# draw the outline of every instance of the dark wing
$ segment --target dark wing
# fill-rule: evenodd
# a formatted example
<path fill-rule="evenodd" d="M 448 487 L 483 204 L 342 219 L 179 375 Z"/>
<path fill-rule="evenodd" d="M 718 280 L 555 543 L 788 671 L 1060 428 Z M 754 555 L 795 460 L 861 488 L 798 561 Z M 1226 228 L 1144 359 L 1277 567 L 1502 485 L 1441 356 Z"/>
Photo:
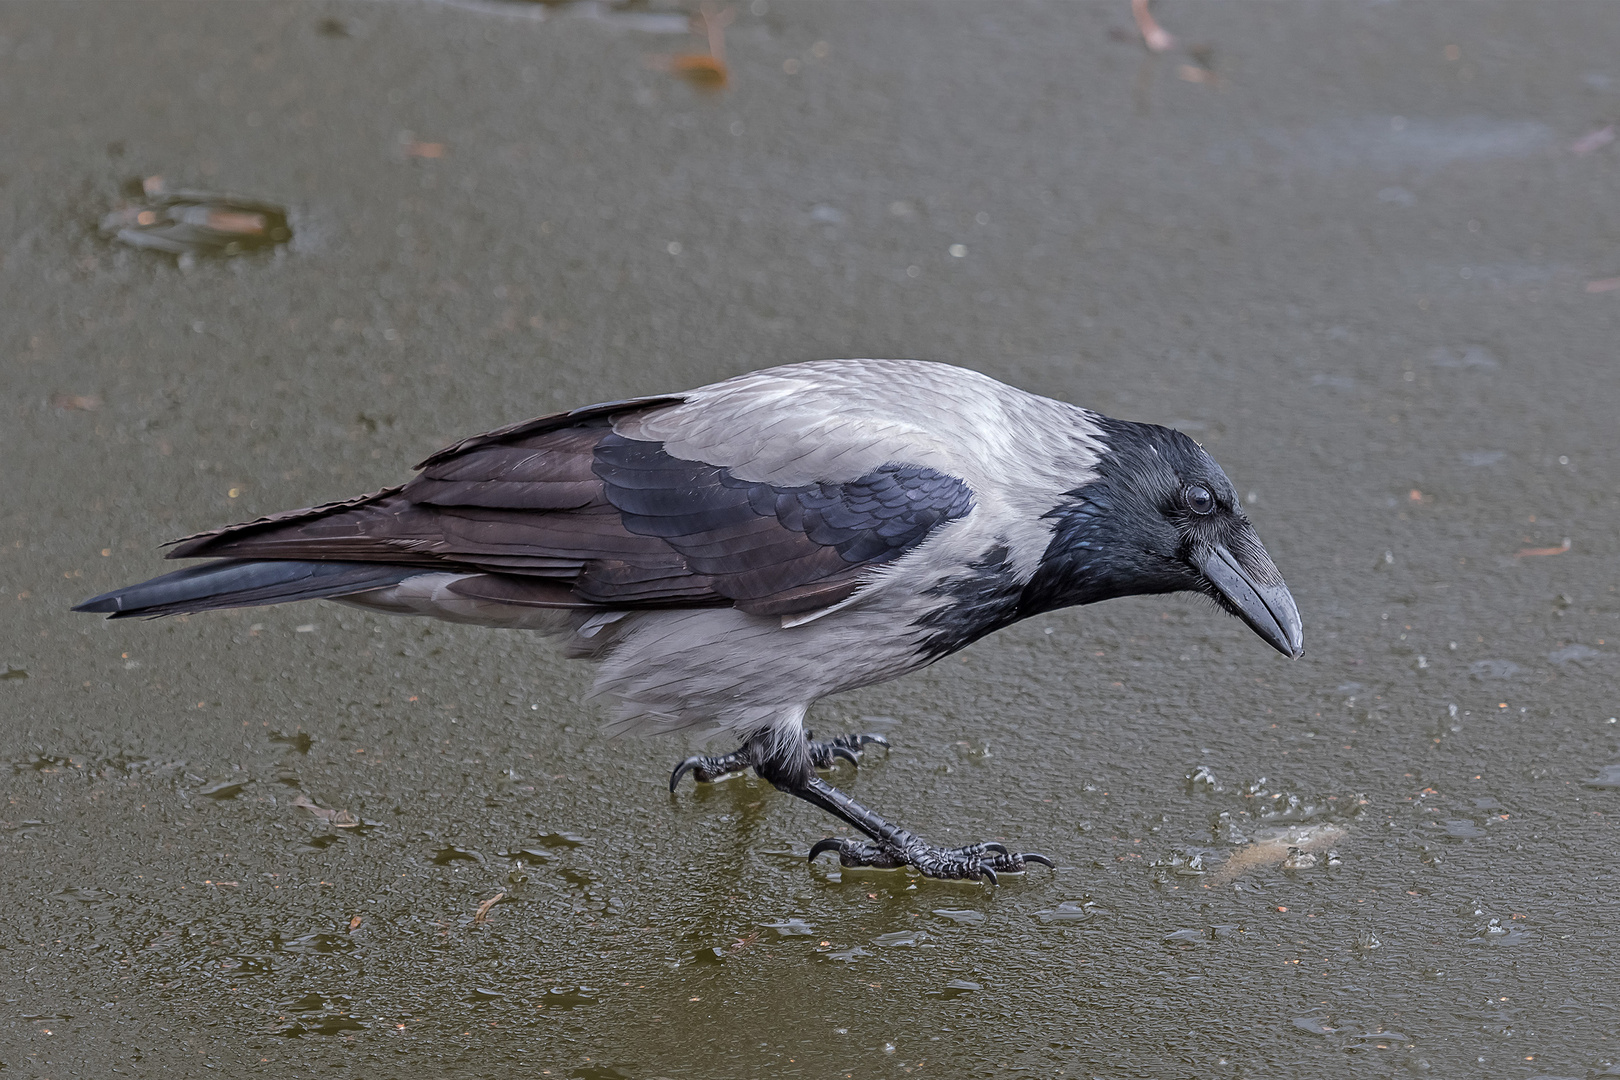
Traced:
<path fill-rule="evenodd" d="M 962 480 L 926 467 L 891 463 L 848 483 L 781 487 L 737 479 L 727 469 L 669 456 L 660 444 L 608 434 L 596 445 L 594 471 L 602 479 L 605 501 L 617 511 L 625 533 L 657 542 L 680 557 L 691 573 L 707 578 L 714 593 L 745 610 L 762 614 L 792 614 L 834 603 L 855 592 L 862 572 L 894 559 L 924 540 L 937 526 L 966 515 L 974 507 L 970 490 Z"/>
<path fill-rule="evenodd" d="M 853 594 L 864 572 L 906 553 L 942 524 L 968 514 L 974 503 L 964 481 L 928 467 L 891 463 L 848 483 L 780 487 L 738 479 L 725 468 L 673 457 L 658 443 L 621 437 L 609 426 L 614 415 L 671 404 L 677 399 L 643 399 L 535 420 L 465 441 L 427 459 L 414 481 L 363 498 L 274 516 L 177 542 L 170 557 L 375 561 L 478 574 L 453 586 L 458 593 L 509 603 L 556 607 L 630 607 L 731 604 L 757 614 L 787 615 L 817 609 Z"/>

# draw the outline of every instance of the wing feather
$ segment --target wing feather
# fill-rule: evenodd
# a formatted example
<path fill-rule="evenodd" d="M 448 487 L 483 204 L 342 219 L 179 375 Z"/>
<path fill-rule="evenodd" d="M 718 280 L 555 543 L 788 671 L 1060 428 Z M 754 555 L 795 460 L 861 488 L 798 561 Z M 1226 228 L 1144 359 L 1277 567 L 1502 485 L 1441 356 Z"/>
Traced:
<path fill-rule="evenodd" d="M 624 607 L 731 604 L 751 612 L 783 616 L 816 610 L 852 596 L 871 570 L 908 552 L 940 526 L 972 512 L 974 496 L 964 479 L 904 461 L 886 463 L 857 478 L 784 486 L 738 478 L 724 466 L 676 457 L 659 441 L 621 436 L 613 426 L 625 416 L 646 416 L 680 403 L 680 398 L 650 398 L 606 404 L 524 422 L 463 441 L 427 458 L 411 482 L 360 498 L 262 518 L 178 541 L 169 557 L 376 561 L 463 572 L 450 591 L 472 598 L 535 607 Z M 831 425 L 857 457 L 871 450 L 855 422 Z M 843 453 L 821 434 L 804 451 L 833 461 Z M 774 440 L 789 437 L 769 423 Z"/>

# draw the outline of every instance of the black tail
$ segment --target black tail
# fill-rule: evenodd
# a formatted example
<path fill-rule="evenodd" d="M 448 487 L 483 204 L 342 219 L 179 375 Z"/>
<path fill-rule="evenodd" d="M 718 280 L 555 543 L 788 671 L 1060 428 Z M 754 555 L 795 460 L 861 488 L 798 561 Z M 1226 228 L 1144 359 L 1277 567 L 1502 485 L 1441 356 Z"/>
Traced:
<path fill-rule="evenodd" d="M 273 560 L 217 560 L 184 569 L 88 599 L 74 607 L 74 611 L 106 613 L 113 619 L 140 616 L 155 616 L 264 605 L 315 598 L 341 596 L 387 586 L 424 572 L 421 568 L 376 563 Z"/>

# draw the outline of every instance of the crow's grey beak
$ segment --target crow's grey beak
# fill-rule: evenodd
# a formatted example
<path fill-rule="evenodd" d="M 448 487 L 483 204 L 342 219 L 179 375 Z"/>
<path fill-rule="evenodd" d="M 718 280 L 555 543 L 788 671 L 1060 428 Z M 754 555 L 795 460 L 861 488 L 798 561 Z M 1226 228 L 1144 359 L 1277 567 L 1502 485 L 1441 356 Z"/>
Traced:
<path fill-rule="evenodd" d="M 1272 561 L 1256 541 L 1241 545 L 1245 557 L 1241 559 L 1223 544 L 1210 545 L 1194 553 L 1192 561 L 1224 598 L 1230 608 L 1262 638 L 1287 657 L 1297 658 L 1303 654 L 1302 624 L 1295 602 Z"/>

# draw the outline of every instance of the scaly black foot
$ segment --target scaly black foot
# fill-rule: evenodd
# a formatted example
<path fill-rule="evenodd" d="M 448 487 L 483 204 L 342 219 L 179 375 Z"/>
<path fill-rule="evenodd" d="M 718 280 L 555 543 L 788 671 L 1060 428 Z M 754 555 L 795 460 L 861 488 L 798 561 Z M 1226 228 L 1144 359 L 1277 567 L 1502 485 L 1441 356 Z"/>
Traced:
<path fill-rule="evenodd" d="M 697 782 L 710 783 L 743 772 L 753 764 L 746 746 L 729 754 L 716 756 L 696 755 L 687 758 L 676 766 L 670 778 L 669 787 L 672 793 L 676 790 L 680 780 L 687 772 L 691 772 Z"/>
<path fill-rule="evenodd" d="M 756 741 L 751 741 L 736 751 L 723 755 L 694 755 L 683 760 L 673 770 L 670 781 L 670 791 L 674 792 L 683 776 L 690 772 L 699 783 L 712 783 L 755 766 L 761 745 Z M 831 769 L 836 759 L 841 758 L 858 767 L 864 746 L 875 744 L 888 749 L 889 743 L 885 736 L 869 733 L 842 735 L 829 740 L 818 741 L 807 731 L 805 747 L 811 764 L 818 769 Z"/>
<path fill-rule="evenodd" d="M 952 880 L 986 878 L 991 885 L 998 884 L 998 873 L 1021 873 L 1029 862 L 1052 867 L 1051 859 L 1037 853 L 1011 853 L 1001 843 L 985 842 L 952 849 L 940 849 L 902 830 L 894 832 L 891 842 L 870 842 L 836 838 L 823 839 L 813 846 L 809 855 L 811 862 L 825 851 L 836 851 L 843 867 L 869 867 L 891 869 L 909 865 L 928 877 Z"/>
<path fill-rule="evenodd" d="M 998 842 L 985 842 L 947 850 L 925 842 L 910 831 L 890 823 L 814 775 L 795 777 L 790 775 L 774 782 L 798 797 L 828 811 L 866 834 L 868 840 L 829 838 L 815 844 L 808 855 L 811 861 L 826 851 L 836 851 L 845 867 L 897 868 L 910 865 L 925 876 L 953 880 L 983 878 L 996 885 L 1000 873 L 1022 873 L 1029 862 L 1053 867 L 1051 859 L 1037 853 L 1014 853 Z"/>
<path fill-rule="evenodd" d="M 807 732 L 807 747 L 813 767 L 824 770 L 833 768 L 835 759 L 841 758 L 858 767 L 864 746 L 875 744 L 889 750 L 890 744 L 884 736 L 873 733 L 848 734 L 821 741 L 816 740 Z"/>

